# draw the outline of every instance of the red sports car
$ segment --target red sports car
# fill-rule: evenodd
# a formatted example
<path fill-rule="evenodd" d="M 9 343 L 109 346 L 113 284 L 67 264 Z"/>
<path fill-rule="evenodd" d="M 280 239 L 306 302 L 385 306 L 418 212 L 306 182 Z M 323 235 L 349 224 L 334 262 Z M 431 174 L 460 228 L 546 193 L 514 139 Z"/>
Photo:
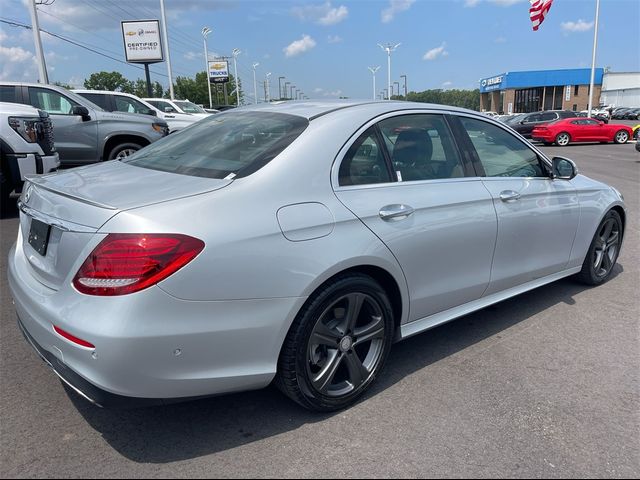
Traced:
<path fill-rule="evenodd" d="M 568 118 L 551 123 L 535 127 L 532 132 L 532 139 L 549 144 L 555 143 L 559 146 L 565 146 L 572 142 L 605 142 L 625 143 L 632 137 L 632 129 L 626 125 L 618 124 L 609 124 L 590 118 Z"/>

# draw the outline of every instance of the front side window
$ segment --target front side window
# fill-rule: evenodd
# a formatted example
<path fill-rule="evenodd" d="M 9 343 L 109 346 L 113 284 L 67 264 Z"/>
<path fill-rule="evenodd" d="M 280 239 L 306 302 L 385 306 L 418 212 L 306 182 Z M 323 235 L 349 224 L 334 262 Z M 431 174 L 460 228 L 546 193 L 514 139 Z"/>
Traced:
<path fill-rule="evenodd" d="M 31 105 L 42 110 L 46 111 L 51 114 L 61 114 L 68 115 L 72 114 L 72 109 L 76 104 L 66 97 L 55 91 L 34 87 L 29 87 L 29 97 Z"/>
<path fill-rule="evenodd" d="M 106 95 L 99 94 L 81 93 L 80 95 L 82 96 L 88 100 L 106 110 L 108 109 L 107 100 L 108 102 L 108 96 Z"/>
<path fill-rule="evenodd" d="M 384 183 L 392 181 L 391 176 L 384 155 L 383 147 L 379 142 L 375 127 L 371 127 L 360 136 L 348 151 L 340 166 L 339 173 L 339 186 L 345 186 Z"/>
<path fill-rule="evenodd" d="M 148 114 L 150 109 L 140 102 L 134 99 L 127 97 L 116 95 L 115 97 L 116 111 L 130 113 Z"/>
<path fill-rule="evenodd" d="M 465 117 L 461 117 L 460 119 L 472 142 L 486 175 L 490 177 L 546 177 L 539 156 L 523 142 L 503 129 L 484 121 Z"/>
<path fill-rule="evenodd" d="M 16 103 L 16 88 L 13 86 L 0 86 L 0 101 L 3 102 Z"/>
<path fill-rule="evenodd" d="M 206 111 L 197 105 L 187 101 L 175 101 L 175 104 L 186 113 L 193 113 L 198 114 L 207 113 Z"/>
<path fill-rule="evenodd" d="M 260 112 L 238 112 L 234 111 L 205 119 L 184 130 L 178 135 L 171 135 L 150 145 L 127 158 L 124 162 L 140 167 L 193 176 L 222 179 L 247 176 L 263 167 L 286 149 L 307 127 L 309 122 L 306 118 L 287 114 Z"/>
<path fill-rule="evenodd" d="M 414 114 L 398 116 L 386 119 L 380 122 L 379 126 L 391 157 L 392 165 L 399 181 L 411 181 L 456 178 L 464 176 L 463 168 L 450 131 L 443 116 L 436 114 Z"/>

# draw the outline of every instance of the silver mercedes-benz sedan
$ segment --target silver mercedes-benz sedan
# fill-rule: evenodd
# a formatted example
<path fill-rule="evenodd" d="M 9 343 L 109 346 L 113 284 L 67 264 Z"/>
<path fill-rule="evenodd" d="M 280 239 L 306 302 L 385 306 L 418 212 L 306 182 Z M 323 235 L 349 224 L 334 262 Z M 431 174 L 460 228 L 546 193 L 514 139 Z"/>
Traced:
<path fill-rule="evenodd" d="M 296 102 L 245 108 L 219 114 L 149 146 L 128 158 L 30 179 L 19 202 L 20 229 L 9 259 L 9 280 L 20 326 L 27 340 L 62 379 L 85 398 L 101 406 L 156 404 L 263 387 L 274 381 L 285 394 L 308 409 L 327 411 L 346 407 L 362 395 L 381 372 L 392 343 L 526 291 L 571 275 L 593 286 L 608 280 L 621 249 L 626 216 L 622 195 L 614 189 L 577 173 L 575 163 L 562 157 L 550 159 L 507 126 L 475 112 L 435 105 L 394 102 Z"/>

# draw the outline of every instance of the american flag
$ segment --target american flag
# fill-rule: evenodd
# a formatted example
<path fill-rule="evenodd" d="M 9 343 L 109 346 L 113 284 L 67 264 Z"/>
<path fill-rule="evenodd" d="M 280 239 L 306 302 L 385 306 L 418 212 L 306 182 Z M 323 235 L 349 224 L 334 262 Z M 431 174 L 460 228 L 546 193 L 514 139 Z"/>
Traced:
<path fill-rule="evenodd" d="M 534 31 L 538 31 L 539 27 L 544 20 L 552 5 L 553 0 L 530 0 L 531 5 L 530 12 L 530 18 L 532 22 Z"/>

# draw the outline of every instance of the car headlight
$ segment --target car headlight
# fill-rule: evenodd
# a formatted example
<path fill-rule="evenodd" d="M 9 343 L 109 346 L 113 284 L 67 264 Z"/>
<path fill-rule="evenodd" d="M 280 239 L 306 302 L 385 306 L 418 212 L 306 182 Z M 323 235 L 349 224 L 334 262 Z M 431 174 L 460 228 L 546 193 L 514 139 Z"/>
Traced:
<path fill-rule="evenodd" d="M 154 122 L 151 127 L 156 131 L 164 135 L 167 135 L 168 131 L 168 125 L 164 123 L 158 123 Z"/>
<path fill-rule="evenodd" d="M 9 117 L 8 120 L 9 125 L 26 141 L 30 143 L 36 143 L 38 139 L 38 131 L 40 127 L 40 118 L 26 117 Z"/>

